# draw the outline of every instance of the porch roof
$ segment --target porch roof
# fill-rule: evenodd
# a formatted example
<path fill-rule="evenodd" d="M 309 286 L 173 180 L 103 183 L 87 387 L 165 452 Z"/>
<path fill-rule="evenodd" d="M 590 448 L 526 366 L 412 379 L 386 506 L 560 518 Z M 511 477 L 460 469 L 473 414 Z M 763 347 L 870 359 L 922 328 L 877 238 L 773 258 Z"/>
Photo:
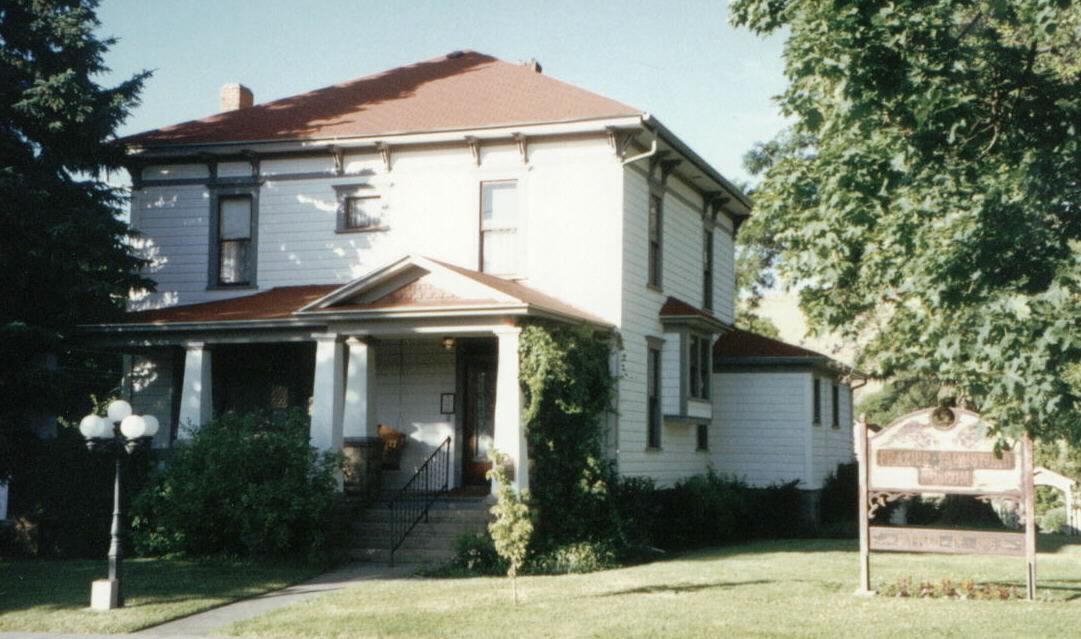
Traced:
<path fill-rule="evenodd" d="M 729 366 L 789 366 L 808 365 L 843 371 L 854 378 L 866 378 L 865 374 L 824 354 L 779 340 L 733 327 L 715 342 L 713 350 L 713 361 L 715 370 Z"/>
<path fill-rule="evenodd" d="M 458 317 L 466 315 L 533 315 L 610 327 L 610 323 L 551 296 L 519 283 L 428 258 L 409 256 L 395 261 L 366 275 L 344 284 L 323 284 L 277 287 L 247 295 L 200 303 L 129 312 L 120 323 L 87 328 L 133 330 L 139 328 L 228 328 L 240 324 L 259 323 L 270 324 L 343 320 Z"/>

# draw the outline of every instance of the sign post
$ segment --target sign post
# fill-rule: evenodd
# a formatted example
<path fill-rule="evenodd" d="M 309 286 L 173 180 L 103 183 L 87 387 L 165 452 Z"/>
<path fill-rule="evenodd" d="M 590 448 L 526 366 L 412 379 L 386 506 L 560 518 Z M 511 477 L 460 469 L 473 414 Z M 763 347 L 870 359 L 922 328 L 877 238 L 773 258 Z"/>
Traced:
<path fill-rule="evenodd" d="M 859 484 L 860 584 L 857 594 L 872 594 L 870 583 L 870 551 L 975 554 L 1026 557 L 1027 599 L 1035 599 L 1036 567 L 1033 460 L 1031 440 L 1026 436 L 1010 448 L 999 449 L 979 415 L 962 409 L 941 407 L 917 411 L 899 418 L 878 432 L 871 434 L 862 418 L 856 428 Z M 876 510 L 893 501 L 926 493 L 967 495 L 987 502 L 996 501 L 1012 503 L 1024 518 L 1024 533 L 883 526 L 871 526 Z"/>

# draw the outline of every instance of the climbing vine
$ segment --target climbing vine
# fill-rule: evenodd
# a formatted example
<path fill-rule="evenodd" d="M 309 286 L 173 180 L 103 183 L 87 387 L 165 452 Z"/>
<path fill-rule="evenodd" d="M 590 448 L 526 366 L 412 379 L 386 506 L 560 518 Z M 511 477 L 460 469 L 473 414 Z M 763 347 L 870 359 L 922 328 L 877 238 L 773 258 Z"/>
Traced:
<path fill-rule="evenodd" d="M 525 402 L 523 417 L 531 460 L 531 488 L 537 518 L 535 548 L 542 549 L 580 541 L 606 539 L 610 532 L 597 523 L 611 521 L 609 491 L 611 472 L 602 455 L 603 429 L 611 404 L 614 381 L 609 365 L 610 339 L 584 327 L 574 327 L 538 322 L 524 327 L 520 342 L 520 378 Z"/>

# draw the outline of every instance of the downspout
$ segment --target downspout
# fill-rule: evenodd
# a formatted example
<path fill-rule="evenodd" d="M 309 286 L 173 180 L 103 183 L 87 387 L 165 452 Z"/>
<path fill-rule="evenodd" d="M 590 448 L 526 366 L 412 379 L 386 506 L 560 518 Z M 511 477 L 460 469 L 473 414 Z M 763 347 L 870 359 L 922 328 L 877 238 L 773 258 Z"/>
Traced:
<path fill-rule="evenodd" d="M 658 135 L 655 129 L 654 132 L 650 150 L 640 154 L 627 158 L 622 161 L 623 166 L 654 156 L 658 150 Z M 645 114 L 642 118 L 643 128 L 645 128 L 645 121 L 649 119 L 649 115 Z"/>

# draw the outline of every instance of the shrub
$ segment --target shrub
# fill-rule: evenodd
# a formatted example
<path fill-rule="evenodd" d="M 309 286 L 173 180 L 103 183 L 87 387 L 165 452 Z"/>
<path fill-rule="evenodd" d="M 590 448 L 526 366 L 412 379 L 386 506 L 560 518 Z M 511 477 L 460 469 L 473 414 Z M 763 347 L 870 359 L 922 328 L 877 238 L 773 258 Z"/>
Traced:
<path fill-rule="evenodd" d="M 437 571 L 437 574 L 458 575 L 501 576 L 507 574 L 508 564 L 498 554 L 490 534 L 465 534 L 456 539 L 454 556 L 445 571 Z"/>
<path fill-rule="evenodd" d="M 1010 600 L 1022 598 L 1022 592 L 1015 586 L 1010 586 L 999 584 L 982 584 L 968 579 L 957 582 L 947 579 L 935 582 L 925 581 L 915 583 L 909 578 L 902 578 L 895 583 L 886 585 L 879 593 L 884 596 L 902 598 L 935 598 L 987 600 Z"/>
<path fill-rule="evenodd" d="M 592 542 L 579 542 L 560 547 L 536 557 L 531 561 L 526 571 L 535 574 L 577 574 L 588 573 L 611 568 L 618 566 L 615 552 L 605 544 Z"/>
<path fill-rule="evenodd" d="M 819 516 L 821 524 L 825 527 L 850 526 L 852 534 L 856 534 L 858 522 L 858 499 L 859 495 L 858 478 L 859 469 L 857 461 L 838 465 L 834 471 L 830 473 L 824 482 L 819 501 Z"/>
<path fill-rule="evenodd" d="M 199 556 L 224 554 L 244 557 L 302 555 L 310 557 L 327 547 L 329 523 L 335 521 L 336 473 L 341 466 L 340 456 L 316 453 L 309 445 L 309 426 L 306 414 L 296 409 L 283 418 L 272 421 L 265 415 L 227 413 L 195 431 L 191 440 L 180 444 L 171 465 L 135 500 L 133 524 L 137 549 L 142 553 Z"/>
<path fill-rule="evenodd" d="M 1048 510 L 1043 516 L 1038 519 L 1038 524 L 1041 531 L 1047 533 L 1060 533 L 1066 525 L 1068 520 L 1067 515 L 1066 508 L 1063 506 Z"/>

